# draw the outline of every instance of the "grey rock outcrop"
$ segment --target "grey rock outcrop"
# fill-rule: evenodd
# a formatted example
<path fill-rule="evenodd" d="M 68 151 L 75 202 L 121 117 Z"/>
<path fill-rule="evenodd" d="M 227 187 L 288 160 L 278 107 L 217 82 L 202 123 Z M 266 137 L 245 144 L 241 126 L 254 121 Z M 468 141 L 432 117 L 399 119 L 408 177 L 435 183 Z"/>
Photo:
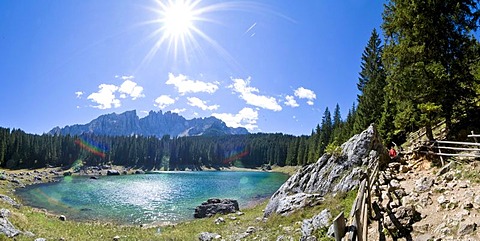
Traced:
<path fill-rule="evenodd" d="M 324 209 L 324 210 L 310 219 L 307 219 L 303 220 L 301 228 L 302 235 L 302 239 L 300 240 L 305 240 L 312 235 L 313 231 L 317 230 L 318 229 L 328 227 L 330 223 L 330 219 L 332 218 L 330 211 L 328 209 Z"/>
<path fill-rule="evenodd" d="M 2 201 L 7 203 L 13 206 L 14 207 L 19 208 L 20 206 L 20 204 L 18 203 L 10 197 L 5 195 L 0 194 L 0 200 L 2 200 Z"/>
<path fill-rule="evenodd" d="M 20 231 L 14 227 L 12 223 L 8 220 L 8 218 L 10 215 L 10 211 L 7 209 L 0 209 L 0 233 L 2 233 L 11 238 L 12 237 L 16 236 L 22 232 Z"/>
<path fill-rule="evenodd" d="M 199 207 L 198 205 L 195 209 L 194 216 L 196 218 L 201 218 L 210 217 L 218 213 L 225 214 L 232 213 L 236 213 L 234 212 L 239 211 L 239 206 L 237 201 L 232 199 L 225 199 L 219 200 L 221 199 L 211 198 L 213 199 L 208 199 L 207 202 L 203 202 Z"/>
<path fill-rule="evenodd" d="M 272 196 L 264 212 L 264 217 L 276 212 L 278 213 L 286 208 L 280 205 L 286 202 L 285 200 L 291 199 L 293 195 L 306 194 L 323 196 L 328 193 L 345 192 L 352 190 L 359 185 L 362 176 L 366 174 L 366 168 L 373 168 L 376 164 L 385 165 L 389 160 L 386 148 L 384 146 L 375 128 L 372 124 L 368 129 L 354 136 L 349 140 L 341 145 L 341 153 L 337 155 L 324 154 L 316 163 L 305 166 L 287 180 Z M 302 208 L 300 205 L 292 208 Z"/>

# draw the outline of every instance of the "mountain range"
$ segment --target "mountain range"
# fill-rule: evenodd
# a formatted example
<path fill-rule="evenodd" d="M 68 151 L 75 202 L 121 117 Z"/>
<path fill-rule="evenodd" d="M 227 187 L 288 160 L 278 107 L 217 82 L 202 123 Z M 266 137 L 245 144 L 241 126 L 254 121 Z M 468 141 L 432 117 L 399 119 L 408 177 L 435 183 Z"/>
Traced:
<path fill-rule="evenodd" d="M 166 135 L 173 137 L 188 136 L 212 136 L 242 134 L 249 134 L 248 130 L 242 127 L 235 128 L 227 127 L 224 122 L 214 117 L 196 118 L 188 120 L 176 113 L 157 111 L 150 111 L 148 115 L 142 118 L 138 117 L 135 110 L 118 114 L 114 113 L 102 115 L 86 124 L 80 124 L 68 125 L 62 128 L 56 127 L 47 133 L 54 135 L 80 135 L 85 133 L 89 133 L 98 135 L 119 136 L 141 135 L 142 136 L 155 136 L 160 138 Z"/>

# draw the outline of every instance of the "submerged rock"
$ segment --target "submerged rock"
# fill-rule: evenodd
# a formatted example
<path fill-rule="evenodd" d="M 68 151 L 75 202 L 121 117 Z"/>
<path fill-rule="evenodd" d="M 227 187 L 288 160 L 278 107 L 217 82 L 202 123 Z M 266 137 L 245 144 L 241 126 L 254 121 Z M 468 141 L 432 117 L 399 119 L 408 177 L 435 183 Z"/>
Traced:
<path fill-rule="evenodd" d="M 210 217 L 218 213 L 224 214 L 233 213 L 239 211 L 239 206 L 237 201 L 232 199 L 225 199 L 219 200 L 221 199 L 211 198 L 213 199 L 208 199 L 207 202 L 202 203 L 201 205 L 196 207 L 195 210 L 194 217 L 197 218 L 201 218 Z"/>
<path fill-rule="evenodd" d="M 288 179 L 272 196 L 264 212 L 264 216 L 279 212 L 286 209 L 280 205 L 293 198 L 290 196 L 301 194 L 316 195 L 323 196 L 328 193 L 347 192 L 357 187 L 360 183 L 361 178 L 366 174 L 366 170 L 372 170 L 377 164 L 382 166 L 387 164 L 390 159 L 388 156 L 387 150 L 383 145 L 381 140 L 374 126 L 372 125 L 360 134 L 354 136 L 348 141 L 342 144 L 340 153 L 332 155 L 328 154 L 324 154 L 316 163 L 305 166 Z M 299 205 L 294 208 L 303 208 Z"/>

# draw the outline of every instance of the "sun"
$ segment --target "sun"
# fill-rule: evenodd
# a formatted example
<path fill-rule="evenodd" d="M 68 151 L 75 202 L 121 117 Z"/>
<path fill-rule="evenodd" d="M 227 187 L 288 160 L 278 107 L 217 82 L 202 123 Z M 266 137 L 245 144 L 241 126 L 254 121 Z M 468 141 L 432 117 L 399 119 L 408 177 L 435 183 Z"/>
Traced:
<path fill-rule="evenodd" d="M 184 39 L 188 36 L 191 36 L 192 32 L 195 28 L 194 24 L 196 20 L 198 20 L 197 12 L 195 11 L 195 7 L 199 1 L 193 2 L 185 0 L 177 0 L 175 1 L 171 0 L 166 4 L 160 3 L 161 11 L 160 10 L 161 15 L 160 22 L 162 25 L 163 31 L 166 39 L 173 39 L 176 41 Z"/>
<path fill-rule="evenodd" d="M 177 62 L 179 54 L 184 56 L 184 63 L 188 64 L 197 56 L 206 57 L 205 51 L 210 49 L 228 61 L 233 62 L 233 58 L 219 43 L 200 28 L 212 23 L 225 23 L 222 21 L 214 20 L 218 12 L 227 11 L 248 11 L 253 7 L 243 2 L 238 2 L 234 1 L 209 4 L 204 0 L 155 0 L 155 5 L 147 8 L 154 13 L 154 18 L 144 23 L 149 26 L 153 26 L 151 34 L 146 38 L 147 40 L 154 39 L 154 43 L 150 50 L 142 61 L 141 66 L 150 62 L 160 50 L 168 57 L 173 56 L 173 62 Z M 212 32 L 212 27 L 208 29 Z"/>

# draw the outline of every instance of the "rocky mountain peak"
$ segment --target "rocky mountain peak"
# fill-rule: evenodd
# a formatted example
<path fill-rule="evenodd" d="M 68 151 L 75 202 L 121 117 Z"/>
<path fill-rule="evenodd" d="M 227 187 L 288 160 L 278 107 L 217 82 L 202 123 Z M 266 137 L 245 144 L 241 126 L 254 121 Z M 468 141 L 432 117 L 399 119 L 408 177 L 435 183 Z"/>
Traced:
<path fill-rule="evenodd" d="M 113 113 L 100 116 L 88 123 L 82 125 L 78 124 L 62 128 L 58 127 L 53 128 L 48 134 L 67 135 L 65 134 L 76 135 L 80 135 L 84 133 L 91 133 L 100 135 L 119 136 L 139 135 L 148 136 L 155 136 L 160 138 L 165 135 L 176 136 L 218 135 L 245 134 L 250 133 L 244 128 L 228 128 L 224 122 L 214 117 L 200 118 L 196 118 L 189 120 L 176 113 L 157 111 L 150 111 L 148 115 L 142 118 L 138 117 L 135 110 L 123 112 L 119 114 Z"/>

